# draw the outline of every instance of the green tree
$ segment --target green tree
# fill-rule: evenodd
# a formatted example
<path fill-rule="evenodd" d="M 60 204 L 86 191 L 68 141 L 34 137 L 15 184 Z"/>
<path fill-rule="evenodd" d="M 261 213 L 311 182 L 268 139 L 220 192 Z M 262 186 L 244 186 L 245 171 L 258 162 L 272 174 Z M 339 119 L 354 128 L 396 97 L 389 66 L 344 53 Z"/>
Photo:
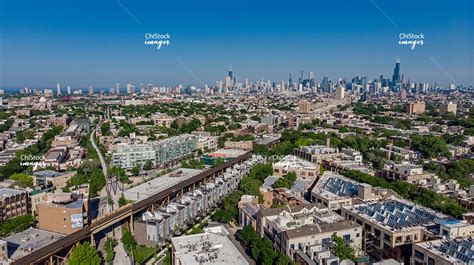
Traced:
<path fill-rule="evenodd" d="M 112 177 L 113 176 L 117 177 L 121 181 L 128 184 L 129 180 L 124 169 L 118 166 L 114 166 L 110 168 L 109 168 L 107 172 L 108 176 Z"/>
<path fill-rule="evenodd" d="M 128 201 L 123 195 L 119 198 L 118 202 L 120 207 L 125 205 L 129 202 Z"/>
<path fill-rule="evenodd" d="M 73 265 L 100 265 L 101 263 L 101 259 L 96 249 L 92 247 L 87 242 L 85 243 L 79 243 L 73 250 L 68 260 L 68 264 Z"/>
<path fill-rule="evenodd" d="M 293 185 L 297 178 L 297 177 L 295 172 L 288 172 L 287 174 L 280 178 L 278 178 L 272 186 L 274 188 L 286 188 L 290 189 Z"/>
<path fill-rule="evenodd" d="M 269 155 L 269 150 L 267 146 L 262 144 L 256 144 L 253 149 L 253 152 L 258 155 L 266 156 Z"/>
<path fill-rule="evenodd" d="M 335 245 L 333 249 L 334 254 L 342 261 L 343 260 L 349 259 L 350 260 L 354 260 L 355 258 L 354 250 L 344 242 L 343 238 L 340 237 L 335 234 L 331 235 L 331 239 Z"/>
<path fill-rule="evenodd" d="M 111 135 L 110 134 L 110 124 L 108 121 L 107 123 L 103 123 L 100 128 L 101 130 L 102 135 L 107 136 Z"/>
<path fill-rule="evenodd" d="M 107 238 L 106 243 L 105 241 L 104 249 L 106 253 L 105 261 L 109 264 L 112 264 L 115 256 L 115 252 L 114 249 L 116 245 L 116 240 L 111 238 Z"/>
<path fill-rule="evenodd" d="M 153 168 L 153 164 L 151 160 L 147 160 L 144 165 L 143 168 L 145 170 L 151 170 Z"/>
<path fill-rule="evenodd" d="M 140 168 L 138 166 L 134 166 L 131 170 L 132 175 L 134 176 L 138 176 L 140 172 Z"/>
<path fill-rule="evenodd" d="M 124 245 L 124 249 L 130 256 L 132 252 L 134 247 L 136 244 L 136 242 L 132 234 L 129 229 L 124 229 L 123 231 L 121 240 Z"/>
<path fill-rule="evenodd" d="M 30 175 L 22 173 L 18 173 L 11 175 L 9 179 L 14 180 L 15 180 L 18 185 L 23 188 L 28 187 L 32 187 L 33 185 L 33 179 Z"/>
<path fill-rule="evenodd" d="M 441 156 L 450 157 L 451 155 L 448 149 L 445 141 L 441 138 L 431 135 L 412 135 L 412 142 L 413 148 L 422 153 L 425 157 L 429 158 L 433 158 Z"/>
<path fill-rule="evenodd" d="M 2 222 L 0 222 L 0 237 L 6 237 L 13 233 L 17 233 L 25 230 L 30 227 L 34 226 L 36 222 L 34 217 L 30 214 L 26 214 L 26 215 L 19 216 Z"/>

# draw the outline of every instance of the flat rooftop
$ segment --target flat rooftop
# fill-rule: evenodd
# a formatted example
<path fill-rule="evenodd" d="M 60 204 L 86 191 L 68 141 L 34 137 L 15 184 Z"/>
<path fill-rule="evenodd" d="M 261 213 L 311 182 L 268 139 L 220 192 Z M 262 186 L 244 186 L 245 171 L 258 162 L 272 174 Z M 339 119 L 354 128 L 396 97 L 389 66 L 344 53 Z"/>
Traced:
<path fill-rule="evenodd" d="M 311 192 L 321 195 L 320 196 L 329 200 L 349 197 L 353 197 L 358 196 L 358 182 L 349 179 L 345 177 L 340 175 L 332 174 L 325 173 L 317 183 Z"/>
<path fill-rule="evenodd" d="M 242 155 L 246 153 L 248 151 L 236 149 L 219 149 L 212 153 L 208 154 L 211 157 L 221 157 L 225 158 L 230 157 L 237 157 Z"/>
<path fill-rule="evenodd" d="M 247 265 L 249 264 L 239 251 L 226 236 L 220 234 L 208 233 L 206 233 L 191 235 L 180 237 L 175 237 L 171 239 L 173 245 L 175 250 L 175 254 L 182 264 L 190 265 L 194 264 L 198 265 L 203 264 L 215 264 L 238 265 Z"/>
<path fill-rule="evenodd" d="M 129 189 L 124 192 L 124 195 L 127 200 L 140 201 L 149 197 L 155 194 L 173 186 L 179 183 L 195 176 L 203 172 L 203 170 L 183 168 L 180 168 L 167 174 L 153 179 L 137 186 Z"/>
<path fill-rule="evenodd" d="M 293 155 L 286 155 L 278 162 L 274 164 L 273 163 L 273 167 L 279 167 L 279 168 L 283 167 L 287 169 L 290 168 L 296 168 L 303 169 L 316 170 L 317 168 L 316 164 L 310 162 L 297 157 Z"/>
<path fill-rule="evenodd" d="M 4 240 L 7 241 L 8 251 L 8 255 L 10 259 L 15 260 L 20 258 L 35 251 L 52 243 L 58 240 L 64 236 L 64 235 L 57 233 L 43 230 L 35 228 L 29 228 L 22 232 L 12 235 Z"/>
<path fill-rule="evenodd" d="M 26 192 L 27 191 L 17 189 L 5 188 L 0 188 L 0 197 L 4 197 L 5 198 L 10 197 L 12 196 L 21 194 Z"/>
<path fill-rule="evenodd" d="M 423 248 L 427 250 L 431 253 L 454 264 L 474 264 L 474 246 L 473 237 L 468 238 L 459 238 L 451 240 L 441 240 L 433 241 L 418 243 L 416 245 Z"/>
<path fill-rule="evenodd" d="M 348 208 L 360 215 L 381 225 L 391 230 L 397 230 L 410 229 L 416 227 L 420 227 L 431 224 L 455 224 L 457 220 L 443 214 L 422 206 L 419 206 L 405 200 L 392 198 L 393 199 L 387 201 L 356 205 Z"/>

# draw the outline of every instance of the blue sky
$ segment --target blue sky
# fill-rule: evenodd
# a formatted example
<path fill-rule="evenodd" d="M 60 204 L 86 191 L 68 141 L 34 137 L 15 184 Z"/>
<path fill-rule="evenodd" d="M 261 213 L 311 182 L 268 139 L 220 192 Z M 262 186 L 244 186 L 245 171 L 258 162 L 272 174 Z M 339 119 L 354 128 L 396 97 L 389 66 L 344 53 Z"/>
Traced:
<path fill-rule="evenodd" d="M 92 86 L 105 88 L 113 86 L 116 82 L 137 84 L 141 82 L 165 85 L 190 84 L 201 85 L 188 68 L 202 81 L 211 85 L 225 76 L 230 64 L 237 78 L 287 80 L 290 70 L 298 77 L 300 70 L 313 71 L 319 81 L 324 75 L 334 79 L 341 77 L 366 76 L 373 79 L 380 75 L 391 76 L 396 58 L 401 60 L 401 73 L 415 81 L 437 82 L 443 85 L 454 83 L 474 85 L 474 5 L 472 0 L 441 1 L 377 0 L 288 0 L 284 1 L 272 0 L 165 0 L 146 1 L 142 0 L 28 0 L 0 0 L 0 87 L 55 87 L 57 82 L 77 88 Z M 144 45 L 144 34 L 155 33 L 171 33 L 171 44 L 158 50 L 151 46 Z M 424 45 L 412 49 L 398 44 L 399 33 L 421 33 L 425 36 Z"/>

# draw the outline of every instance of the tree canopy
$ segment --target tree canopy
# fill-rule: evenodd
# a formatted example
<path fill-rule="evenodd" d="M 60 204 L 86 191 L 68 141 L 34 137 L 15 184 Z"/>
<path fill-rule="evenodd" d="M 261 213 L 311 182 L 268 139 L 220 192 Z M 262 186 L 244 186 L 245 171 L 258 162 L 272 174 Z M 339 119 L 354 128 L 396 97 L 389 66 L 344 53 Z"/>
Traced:
<path fill-rule="evenodd" d="M 101 263 L 101 259 L 96 249 L 90 246 L 89 243 L 85 242 L 86 243 L 81 243 L 76 246 L 71 253 L 71 254 L 68 260 L 68 264 L 73 265 L 100 265 Z"/>

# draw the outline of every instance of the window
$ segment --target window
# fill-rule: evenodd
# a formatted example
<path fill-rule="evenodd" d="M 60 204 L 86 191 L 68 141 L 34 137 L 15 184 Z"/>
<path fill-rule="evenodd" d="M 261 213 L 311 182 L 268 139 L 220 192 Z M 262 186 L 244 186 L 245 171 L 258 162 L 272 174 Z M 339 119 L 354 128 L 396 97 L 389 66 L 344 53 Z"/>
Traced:
<path fill-rule="evenodd" d="M 371 226 L 369 224 L 365 224 L 365 229 L 368 231 L 366 232 L 371 232 Z"/>
<path fill-rule="evenodd" d="M 391 236 L 387 234 L 384 234 L 384 240 L 389 241 L 391 241 Z"/>
<path fill-rule="evenodd" d="M 420 260 L 424 260 L 424 254 L 417 250 L 415 250 L 415 258 L 419 259 Z"/>
<path fill-rule="evenodd" d="M 381 234 L 381 231 L 377 229 L 374 228 L 374 233 L 377 238 L 379 238 Z"/>
<path fill-rule="evenodd" d="M 348 235 L 343 235 L 343 238 L 345 242 L 350 242 L 351 239 L 350 234 L 346 234 Z"/>
<path fill-rule="evenodd" d="M 433 258 L 429 257 L 428 258 L 428 265 L 435 265 L 435 260 Z"/>

